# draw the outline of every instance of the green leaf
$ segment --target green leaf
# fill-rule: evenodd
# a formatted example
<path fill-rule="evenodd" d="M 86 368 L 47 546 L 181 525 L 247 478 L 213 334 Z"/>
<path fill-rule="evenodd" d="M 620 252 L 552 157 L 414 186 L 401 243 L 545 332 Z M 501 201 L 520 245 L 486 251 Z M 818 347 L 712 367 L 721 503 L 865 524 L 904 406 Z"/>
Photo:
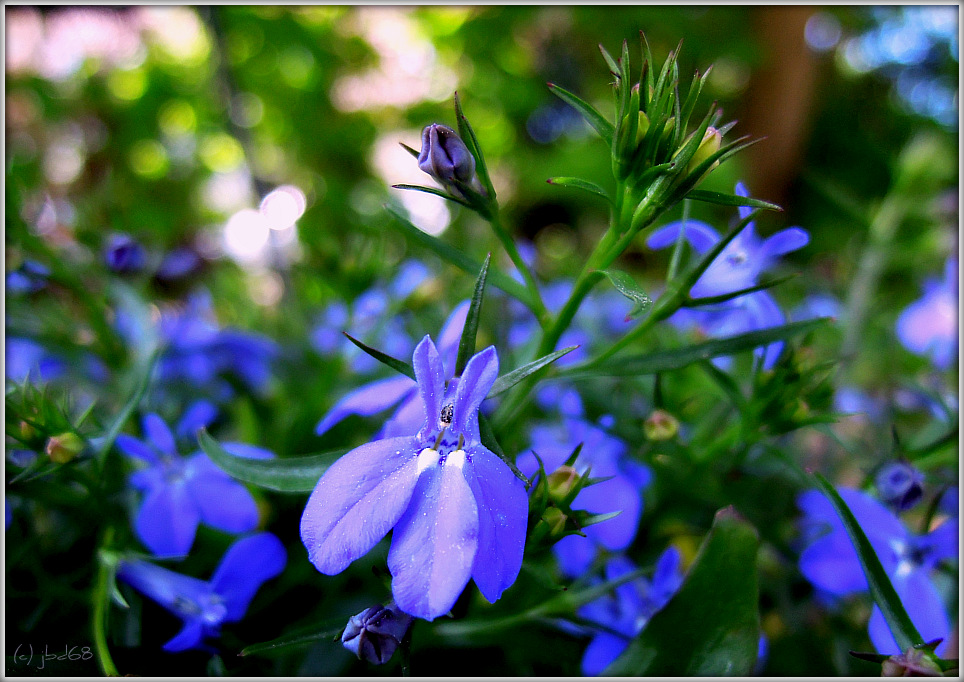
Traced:
<path fill-rule="evenodd" d="M 632 277 L 627 273 L 614 269 L 598 270 L 596 272 L 607 277 L 620 294 L 621 294 L 632 302 L 633 306 L 627 316 L 627 319 L 633 319 L 637 317 L 647 310 L 653 303 L 652 299 L 638 287 Z"/>
<path fill-rule="evenodd" d="M 340 635 L 344 630 L 350 617 L 344 616 L 339 616 L 327 620 L 320 624 L 298 628 L 276 639 L 247 646 L 240 652 L 238 656 L 261 655 L 271 655 L 293 647 L 303 646 L 323 640 L 329 640 Z"/>
<path fill-rule="evenodd" d="M 574 350 L 580 346 L 571 346 L 566 348 L 555 351 L 499 377 L 494 383 L 487 397 L 492 397 L 500 394 L 508 390 L 527 377 L 537 371 Z"/>
<path fill-rule="evenodd" d="M 311 492 L 326 469 L 349 450 L 343 448 L 319 454 L 287 458 L 279 458 L 263 460 L 240 457 L 229 453 L 204 429 L 200 429 L 197 434 L 199 444 L 203 450 L 219 468 L 238 480 L 267 489 L 285 493 L 302 493 Z"/>
<path fill-rule="evenodd" d="M 609 69 L 614 76 L 620 76 L 620 69 L 617 63 L 606 50 L 602 44 L 599 44 L 598 46 L 604 59 L 606 62 Z"/>
<path fill-rule="evenodd" d="M 355 345 L 369 355 L 380 362 L 402 374 L 414 380 L 416 379 L 413 367 L 409 364 L 368 346 L 350 335 L 346 331 L 342 333 Z"/>
<path fill-rule="evenodd" d="M 135 383 L 130 395 L 111 423 L 101 442 L 95 457 L 102 467 L 104 460 L 127 421 L 138 406 L 148 388 L 156 361 L 162 350 L 156 346 L 150 356 L 141 361 L 137 362 L 133 370 L 136 375 Z"/>
<path fill-rule="evenodd" d="M 594 366 L 592 362 L 563 371 L 561 375 L 570 377 L 603 375 L 612 376 L 631 376 L 651 374 L 678 369 L 700 361 L 720 356 L 731 355 L 809 332 L 829 322 L 833 318 L 817 318 L 718 339 L 714 339 L 681 348 L 631 356 L 619 357 Z"/>
<path fill-rule="evenodd" d="M 547 183 L 554 185 L 578 188 L 584 190 L 604 198 L 612 204 L 612 200 L 604 189 L 592 182 L 578 178 L 572 177 L 554 177 L 547 179 Z"/>
<path fill-rule="evenodd" d="M 607 120 L 592 106 L 574 94 L 552 83 L 548 83 L 551 92 L 575 108 L 586 120 L 589 124 L 603 139 L 611 148 L 614 131 L 614 125 Z"/>
<path fill-rule="evenodd" d="M 602 674 L 608 676 L 745 676 L 750 674 L 756 660 L 760 628 L 756 558 L 759 542 L 757 530 L 729 507 L 719 511 L 679 591 L 661 611 L 657 612 L 642 631 Z"/>
<path fill-rule="evenodd" d="M 414 243 L 431 251 L 443 260 L 474 276 L 479 272 L 482 265 L 459 250 L 449 245 L 437 238 L 423 231 L 413 224 L 395 206 L 385 205 L 386 210 L 397 220 L 391 224 L 398 228 L 400 232 Z M 521 302 L 529 308 L 534 311 L 533 304 L 529 294 L 525 287 L 507 275 L 490 266 L 487 277 L 490 283 Z"/>
<path fill-rule="evenodd" d="M 486 279 L 492 253 L 488 253 L 478 276 L 458 347 L 454 376 L 460 376 L 469 360 L 475 352 L 475 347 L 480 314 L 480 310 L 484 294 Z"/>
<path fill-rule="evenodd" d="M 783 210 L 780 206 L 758 199 L 720 192 L 693 189 L 687 194 L 687 198 L 705 202 L 728 206 L 747 206 L 751 207 L 777 211 Z"/>
<path fill-rule="evenodd" d="M 487 191 L 489 200 L 495 202 L 496 193 L 490 179 L 480 145 L 474 132 L 463 112 L 457 91 L 454 95 L 454 106 L 459 134 L 475 157 L 476 161 L 476 171 L 477 175 Z"/>
<path fill-rule="evenodd" d="M 401 142 L 399 144 L 410 154 L 417 159 L 420 155 L 420 152 L 405 144 Z"/>
<path fill-rule="evenodd" d="M 873 599 L 880 609 L 899 648 L 902 651 L 924 644 L 924 640 L 912 622 L 868 538 L 845 502 L 834 487 L 818 472 L 814 472 L 814 478 L 818 487 L 828 499 L 844 526 L 857 553 Z"/>
<path fill-rule="evenodd" d="M 472 209 L 472 205 L 463 199 L 440 189 L 426 186 L 405 184 L 394 184 L 391 188 L 407 190 L 419 191 L 441 197 Z"/>

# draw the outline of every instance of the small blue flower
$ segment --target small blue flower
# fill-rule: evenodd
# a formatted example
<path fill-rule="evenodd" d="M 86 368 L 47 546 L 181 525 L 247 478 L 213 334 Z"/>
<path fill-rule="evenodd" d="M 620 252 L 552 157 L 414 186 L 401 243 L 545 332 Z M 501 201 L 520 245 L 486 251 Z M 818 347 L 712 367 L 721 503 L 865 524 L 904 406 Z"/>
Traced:
<path fill-rule="evenodd" d="M 6 293 L 16 295 L 35 293 L 43 289 L 47 284 L 50 273 L 50 269 L 35 260 L 27 259 L 15 270 L 8 272 L 5 279 Z"/>
<path fill-rule="evenodd" d="M 163 258 L 155 274 L 160 279 L 166 281 L 175 281 L 188 275 L 192 272 L 201 264 L 201 260 L 197 253 L 188 247 L 178 247 L 167 253 Z"/>
<path fill-rule="evenodd" d="M 946 263 L 943 281 L 931 278 L 924 282 L 924 293 L 922 298 L 909 305 L 899 316 L 896 325 L 897 338 L 910 352 L 928 357 L 937 369 L 948 369 L 957 357 L 959 328 L 957 319 L 958 303 L 957 278 L 957 258 L 951 258 Z"/>
<path fill-rule="evenodd" d="M 675 547 L 669 547 L 658 559 L 652 580 L 640 578 L 616 587 L 612 594 L 602 597 L 579 608 L 578 615 L 605 628 L 594 635 L 582 658 L 582 673 L 588 676 L 597 676 L 624 651 L 632 639 L 641 631 L 652 617 L 667 604 L 683 583 L 683 575 L 680 569 L 680 553 Z M 606 564 L 605 575 L 607 581 L 612 581 L 636 570 L 635 566 L 625 557 L 615 557 Z"/>
<path fill-rule="evenodd" d="M 8 337 L 5 341 L 5 376 L 14 382 L 21 383 L 28 380 L 35 383 L 55 380 L 66 374 L 68 367 L 66 361 L 60 357 L 48 351 L 40 344 L 30 339 L 19 337 Z"/>
<path fill-rule="evenodd" d="M 126 234 L 113 234 L 108 240 L 104 248 L 103 256 L 106 266 L 119 274 L 130 274 L 135 273 L 143 269 L 146 263 L 146 254 L 142 245 Z"/>
<path fill-rule="evenodd" d="M 350 451 L 325 472 L 310 497 L 301 520 L 301 536 L 313 565 L 321 572 L 332 576 L 344 570 L 351 562 L 367 553 L 390 529 L 394 529 L 388 561 L 395 601 L 404 612 L 430 621 L 450 610 L 471 576 L 487 601 L 494 602 L 513 583 L 521 567 L 529 501 L 524 486 L 503 461 L 481 444 L 477 411 L 498 375 L 498 355 L 492 346 L 471 357 L 461 376 L 446 387 L 441 356 L 429 336 L 425 336 L 414 351 L 413 364 L 422 405 L 423 423 L 416 434 L 379 439 Z"/>
<path fill-rule="evenodd" d="M 882 501 L 894 508 L 898 512 L 907 511 L 916 505 L 923 497 L 924 474 L 909 463 L 904 461 L 895 461 L 884 465 L 875 476 L 875 483 L 878 495 Z"/>
<path fill-rule="evenodd" d="M 583 444 L 574 466 L 581 476 L 591 467 L 590 477 L 611 479 L 585 487 L 573 501 L 572 508 L 598 513 L 621 512 L 617 517 L 584 528 L 585 537 L 574 535 L 564 537 L 552 546 L 563 574 L 570 577 L 581 575 L 589 566 L 600 546 L 612 552 L 625 549 L 635 538 L 643 509 L 642 492 L 650 483 L 652 475 L 648 467 L 629 458 L 627 445 L 621 440 L 609 434 L 607 429 L 612 427 L 612 417 L 602 417 L 596 425 L 585 418 L 578 394 L 569 388 L 553 398 L 562 409 L 564 415 L 560 423 L 535 424 L 530 433 L 530 448 L 518 458 L 517 464 L 524 475 L 533 476 L 538 469 L 537 453 L 548 474 L 562 465 L 578 445 Z"/>
<path fill-rule="evenodd" d="M 198 451 L 188 457 L 179 456 L 174 433 L 156 413 L 145 415 L 142 423 L 145 439 L 141 440 L 126 434 L 119 434 L 116 444 L 121 452 L 148 465 L 131 475 L 131 485 L 144 493 L 144 499 L 135 519 L 134 528 L 136 535 L 151 552 L 157 555 L 183 555 L 190 551 L 200 522 L 231 533 L 241 533 L 253 530 L 258 524 L 258 510 L 254 499 L 245 487 L 216 466 L 203 452 Z M 209 422 L 211 411 L 202 404 L 187 411 L 177 428 L 178 433 L 192 433 Z M 268 459 L 274 456 L 271 452 L 248 444 L 226 442 L 221 445 L 227 451 L 237 456 L 255 459 Z"/>
<path fill-rule="evenodd" d="M 219 636 L 222 624 L 242 620 L 254 596 L 263 583 L 281 573 L 286 565 L 286 552 L 281 542 L 272 533 L 261 533 L 238 540 L 228 549 L 210 580 L 206 581 L 177 573 L 142 560 L 120 560 L 116 576 L 153 600 L 184 621 L 183 629 L 162 647 L 167 651 L 178 652 L 196 648 L 206 648 L 202 640 Z"/>
<path fill-rule="evenodd" d="M 896 516 L 879 502 L 863 492 L 841 487 L 838 491 L 865 532 L 913 623 L 926 642 L 943 637 L 944 641 L 936 650 L 939 656 L 947 649 L 951 626 L 939 593 L 929 575 L 940 561 L 958 557 L 958 523 L 956 519 L 947 520 L 928 534 L 920 536 L 911 533 Z M 798 507 L 805 513 L 801 523 L 805 547 L 800 557 L 800 571 L 821 593 L 835 597 L 842 597 L 867 591 L 868 587 L 858 556 L 841 521 L 824 495 L 817 490 L 808 490 L 798 498 Z M 875 606 L 868 625 L 870 638 L 878 652 L 884 654 L 901 653 L 879 609 Z"/>

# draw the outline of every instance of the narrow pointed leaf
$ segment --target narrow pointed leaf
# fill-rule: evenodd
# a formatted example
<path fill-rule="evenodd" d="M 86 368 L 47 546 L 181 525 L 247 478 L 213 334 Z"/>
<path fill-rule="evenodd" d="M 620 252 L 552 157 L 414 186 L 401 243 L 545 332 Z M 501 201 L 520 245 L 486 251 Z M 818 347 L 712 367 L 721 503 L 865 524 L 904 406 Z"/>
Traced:
<path fill-rule="evenodd" d="M 775 204 L 758 199 L 720 192 L 693 189 L 687 194 L 687 198 L 705 202 L 728 206 L 746 206 L 777 211 L 783 211 L 781 207 Z"/>
<path fill-rule="evenodd" d="M 200 447 L 219 468 L 240 481 L 283 493 L 304 493 L 311 492 L 326 469 L 348 450 L 340 449 L 314 455 L 286 458 L 264 459 L 251 459 L 230 454 L 204 429 L 200 429 L 197 434 Z"/>
<path fill-rule="evenodd" d="M 238 656 L 261 655 L 272 655 L 293 647 L 303 646 L 317 642 L 331 639 L 340 635 L 345 629 L 348 620 L 348 616 L 340 616 L 327 620 L 320 624 L 308 626 L 296 629 L 276 639 L 247 646 L 240 652 Z"/>
<path fill-rule="evenodd" d="M 597 272 L 607 277 L 619 293 L 628 299 L 634 304 L 627 316 L 627 319 L 635 318 L 647 310 L 652 304 L 652 300 L 646 293 L 641 290 L 630 275 L 619 270 L 613 269 L 599 270 Z"/>
<path fill-rule="evenodd" d="M 611 203 L 612 199 L 604 189 L 592 182 L 578 178 L 572 177 L 555 177 L 547 179 L 547 183 L 554 185 L 578 188 L 592 193 L 602 197 Z"/>
<path fill-rule="evenodd" d="M 603 139 L 611 147 L 614 131 L 613 124 L 606 119 L 592 106 L 574 94 L 555 84 L 549 82 L 548 86 L 551 92 L 575 108 L 586 120 L 589 124 Z"/>
<path fill-rule="evenodd" d="M 500 394 L 511 388 L 524 379 L 542 368 L 578 348 L 580 346 L 571 346 L 548 354 L 536 360 L 503 375 L 498 378 L 493 385 L 488 395 L 489 398 Z"/>
<path fill-rule="evenodd" d="M 480 313 L 491 255 L 490 252 L 486 257 L 478 276 L 458 347 L 454 376 L 460 376 L 469 360 L 475 352 L 476 339 Z"/>
<path fill-rule="evenodd" d="M 457 91 L 454 96 L 454 105 L 458 130 L 460 136 L 469 148 L 471 153 L 475 156 L 476 162 L 476 173 L 483 185 L 489 193 L 489 196 L 494 202 L 496 194 L 488 173 L 486 164 L 478 140 L 461 107 Z"/>
<path fill-rule="evenodd" d="M 473 208 L 468 202 L 443 190 L 426 186 L 405 184 L 395 184 L 391 186 L 396 189 L 420 191 L 426 193 L 438 196 L 444 199 L 449 200 L 469 208 Z"/>
<path fill-rule="evenodd" d="M 400 142 L 399 144 L 416 159 L 420 156 L 420 152 L 409 146 L 404 143 Z"/>
<path fill-rule="evenodd" d="M 507 464 L 514 475 L 522 481 L 528 489 L 531 481 L 520 471 L 513 461 L 505 453 L 500 446 L 488 421 L 484 414 L 480 412 L 479 417 L 480 436 L 483 444 Z"/>
<path fill-rule="evenodd" d="M 619 66 L 601 43 L 598 46 L 603 57 L 606 62 L 608 67 L 614 76 L 619 76 L 620 71 Z"/>
<path fill-rule="evenodd" d="M 857 553 L 873 599 L 880 609 L 899 648 L 903 651 L 925 643 L 910 618 L 868 538 L 845 502 L 834 487 L 818 472 L 814 472 L 814 478 L 818 487 L 828 499 L 844 526 Z"/>
<path fill-rule="evenodd" d="M 759 594 L 756 561 L 759 539 L 756 529 L 729 507 L 719 511 L 679 591 L 664 608 L 655 614 L 639 635 L 632 640 L 627 648 L 602 674 L 609 676 L 748 676 L 756 660 L 760 628 L 758 605 Z"/>
<path fill-rule="evenodd" d="M 390 205 L 386 205 L 386 209 L 396 220 L 391 223 L 405 236 L 414 243 L 431 251 L 443 260 L 474 276 L 479 272 L 482 265 L 470 257 L 439 239 L 421 230 L 407 219 L 403 214 L 400 209 Z M 524 286 L 507 275 L 490 266 L 487 277 L 491 284 L 526 305 L 532 311 L 533 305 L 530 297 Z"/>
<path fill-rule="evenodd" d="M 797 277 L 798 273 L 792 273 L 787 275 L 769 280 L 760 284 L 716 296 L 690 298 L 685 302 L 686 307 L 694 307 L 699 306 L 712 305 L 725 302 L 741 296 L 770 288 L 789 280 Z"/>
<path fill-rule="evenodd" d="M 368 346 L 362 342 L 356 339 L 346 332 L 342 333 L 355 345 L 370 356 L 400 373 L 414 380 L 415 376 L 414 370 L 410 364 L 392 357 L 382 352 Z"/>

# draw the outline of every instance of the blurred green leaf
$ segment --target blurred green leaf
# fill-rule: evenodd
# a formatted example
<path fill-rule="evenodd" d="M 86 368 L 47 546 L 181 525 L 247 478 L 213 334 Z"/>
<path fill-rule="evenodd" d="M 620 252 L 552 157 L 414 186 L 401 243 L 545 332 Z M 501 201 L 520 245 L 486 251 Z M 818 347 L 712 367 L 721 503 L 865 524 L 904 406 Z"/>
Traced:
<path fill-rule="evenodd" d="M 413 367 L 406 362 L 397 359 L 367 345 L 352 336 L 346 332 L 343 332 L 344 336 L 348 338 L 354 345 L 375 359 L 398 372 L 414 380 L 416 379 Z"/>
<path fill-rule="evenodd" d="M 592 182 L 578 178 L 572 177 L 553 177 L 546 180 L 548 184 L 568 187 L 572 187 L 584 190 L 604 198 L 611 204 L 612 200 L 604 189 Z"/>
<path fill-rule="evenodd" d="M 586 120 L 589 124 L 603 139 L 611 147 L 614 131 L 614 125 L 607 120 L 593 107 L 574 94 L 553 83 L 548 83 L 551 92 L 575 108 Z"/>
<path fill-rule="evenodd" d="M 435 188 L 420 185 L 402 184 L 395 184 L 391 186 L 396 189 L 418 191 L 441 197 L 459 204 L 472 209 L 472 205 L 460 198 L 446 191 Z"/>
<path fill-rule="evenodd" d="M 632 319 L 637 317 L 648 309 L 652 304 L 652 299 L 644 292 L 639 287 L 630 275 L 622 271 L 614 269 L 598 270 L 597 272 L 607 277 L 620 294 L 621 294 L 632 302 L 633 306 L 627 316 L 627 319 Z"/>
<path fill-rule="evenodd" d="M 756 529 L 736 513 L 731 506 L 719 511 L 679 591 L 663 609 L 655 614 L 643 630 L 602 674 L 616 676 L 745 676 L 750 674 L 756 660 L 760 629 L 756 557 L 760 539 Z"/>
<path fill-rule="evenodd" d="M 264 488 L 284 493 L 304 493 L 312 491 L 320 478 L 331 464 L 347 452 L 347 449 L 339 449 L 319 454 L 288 458 L 279 458 L 263 460 L 240 457 L 228 453 L 204 428 L 197 433 L 199 445 L 217 466 L 236 479 Z"/>
<path fill-rule="evenodd" d="M 247 646 L 238 655 L 243 657 L 253 655 L 269 655 L 282 652 L 287 649 L 306 645 L 323 640 L 336 638 L 344 631 L 349 619 L 349 616 L 340 616 L 325 620 L 322 624 L 308 626 L 296 629 L 276 639 Z"/>
<path fill-rule="evenodd" d="M 536 360 L 503 375 L 498 378 L 493 385 L 487 397 L 492 397 L 501 393 L 509 389 L 530 375 L 549 364 L 578 348 L 578 346 L 571 346 L 548 354 Z"/>
<path fill-rule="evenodd" d="M 694 200 L 728 206 L 744 206 L 779 211 L 783 210 L 780 206 L 759 199 L 721 192 L 694 189 L 689 192 L 686 197 Z"/>

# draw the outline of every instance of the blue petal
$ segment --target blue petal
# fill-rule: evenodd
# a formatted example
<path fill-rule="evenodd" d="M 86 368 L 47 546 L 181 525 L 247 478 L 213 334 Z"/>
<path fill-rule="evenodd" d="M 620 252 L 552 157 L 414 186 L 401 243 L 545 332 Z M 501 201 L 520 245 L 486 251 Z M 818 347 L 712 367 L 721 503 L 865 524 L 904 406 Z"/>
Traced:
<path fill-rule="evenodd" d="M 193 441 L 195 435 L 198 429 L 209 426 L 216 418 L 218 414 L 218 409 L 214 404 L 207 400 L 202 399 L 194 402 L 185 412 L 176 427 L 176 435 L 180 438 Z"/>
<path fill-rule="evenodd" d="M 935 650 L 938 655 L 943 656 L 950 643 L 951 625 L 939 594 L 924 571 L 917 570 L 904 577 L 891 577 L 895 589 L 916 628 L 926 642 L 940 638 L 944 640 Z M 868 625 L 870 638 L 879 654 L 902 654 L 879 608 L 875 605 Z"/>
<path fill-rule="evenodd" d="M 707 251 L 719 241 L 720 237 L 717 231 L 706 223 L 693 220 L 687 220 L 670 223 L 654 232 L 646 241 L 648 247 L 652 249 L 659 249 L 674 245 L 681 229 L 685 230 L 685 238 L 692 246 L 697 253 L 701 254 Z"/>
<path fill-rule="evenodd" d="M 115 444 L 120 451 L 127 455 L 144 461 L 151 464 L 156 464 L 159 460 L 158 453 L 151 447 L 142 441 L 127 434 L 119 434 L 116 439 Z"/>
<path fill-rule="evenodd" d="M 810 239 L 808 232 L 798 227 L 793 227 L 779 231 L 772 235 L 765 240 L 763 244 L 762 255 L 764 260 L 773 258 L 803 248 L 809 243 Z"/>
<path fill-rule="evenodd" d="M 478 511 L 478 548 L 472 569 L 472 577 L 484 597 L 491 603 L 499 599 L 503 591 L 514 583 L 522 564 L 528 514 L 528 498 L 522 481 L 516 477 L 505 463 L 482 445 L 465 448 L 472 461 L 463 468 L 463 473 L 472 491 Z"/>
<path fill-rule="evenodd" d="M 161 647 L 166 651 L 174 653 L 183 651 L 197 647 L 202 641 L 204 637 L 204 629 L 203 622 L 198 618 L 186 621 L 182 629 L 176 636 L 166 643 Z"/>
<path fill-rule="evenodd" d="M 452 422 L 453 432 L 464 434 L 466 441 L 470 443 L 478 442 L 478 410 L 498 375 L 499 363 L 497 352 L 494 346 L 489 347 L 474 355 L 468 362 L 460 378 L 456 391 Z"/>
<path fill-rule="evenodd" d="M 404 399 L 390 419 L 386 422 L 378 433 L 377 438 L 388 438 L 412 434 L 418 431 L 425 421 L 425 410 L 420 396 L 417 391 L 413 391 Z"/>
<path fill-rule="evenodd" d="M 560 572 L 568 578 L 574 578 L 582 575 L 588 570 L 596 555 L 597 545 L 587 537 L 576 535 L 567 535 L 553 545 L 553 552 L 557 560 Z"/>
<path fill-rule="evenodd" d="M 601 632 L 589 643 L 582 660 L 582 671 L 585 676 L 597 676 L 621 654 L 627 647 L 630 639 L 621 637 L 605 632 Z"/>
<path fill-rule="evenodd" d="M 607 513 L 620 510 L 620 515 L 606 521 L 586 527 L 584 531 L 588 537 L 612 551 L 624 550 L 635 538 L 641 513 L 641 503 L 639 493 L 631 481 L 620 475 L 615 478 L 584 488 L 576 498 L 574 508 L 587 510 L 593 513 Z"/>
<path fill-rule="evenodd" d="M 417 452 L 412 437 L 400 437 L 376 441 L 355 448 L 335 462 L 320 479 L 309 499 L 301 520 L 300 532 L 311 561 L 320 572 L 333 576 L 343 570 L 353 561 L 368 552 L 396 523 L 410 502 L 417 478 Z"/>
<path fill-rule="evenodd" d="M 352 415 L 370 416 L 387 409 L 398 402 L 415 389 L 416 385 L 409 377 L 400 376 L 366 384 L 349 393 L 336 403 L 317 425 L 315 433 L 321 435 L 347 416 Z"/>
<path fill-rule="evenodd" d="M 398 607 L 406 613 L 431 621 L 450 610 L 469 580 L 478 546 L 479 516 L 473 493 L 459 467 L 450 463 L 440 466 L 431 466 L 420 475 L 409 506 L 395 528 L 388 558 L 388 567 L 393 577 L 392 592 Z"/>
<path fill-rule="evenodd" d="M 470 301 L 464 301 L 455 307 L 444 324 L 439 336 L 438 348 L 443 360 L 444 369 L 447 370 L 447 376 L 454 374 L 457 351 L 470 305 Z"/>
<path fill-rule="evenodd" d="M 210 582 L 212 590 L 222 597 L 227 610 L 225 622 L 239 621 L 244 615 L 252 598 L 263 583 L 281 573 L 286 565 L 286 551 L 279 539 L 273 534 L 264 532 L 238 540 L 227 550 Z"/>
<path fill-rule="evenodd" d="M 142 504 L 135 521 L 135 529 L 139 538 L 150 551 L 157 555 L 182 555 L 187 554 L 193 543 L 200 517 L 199 512 L 184 483 L 180 482 L 150 492 Z"/>
<path fill-rule="evenodd" d="M 683 583 L 683 575 L 680 569 L 681 556 L 679 550 L 670 545 L 662 554 L 658 560 L 650 585 L 649 591 L 646 597 L 648 615 L 650 617 L 665 606 Z"/>
<path fill-rule="evenodd" d="M 176 615 L 183 617 L 183 607 L 184 603 L 197 604 L 211 593 L 207 583 L 196 578 L 186 576 L 142 560 L 125 560 L 118 562 L 117 577 Z"/>
<path fill-rule="evenodd" d="M 749 191 L 743 182 L 737 182 L 735 189 L 735 194 L 742 197 L 749 197 Z M 745 220 L 752 213 L 753 209 L 747 206 L 738 206 L 738 214 L 741 221 Z"/>
<path fill-rule="evenodd" d="M 430 337 L 426 335 L 415 349 L 413 356 L 413 365 L 419 391 L 425 410 L 425 428 L 430 432 L 435 430 L 442 406 L 441 401 L 444 395 L 444 379 L 442 363 L 438 352 Z"/>
<path fill-rule="evenodd" d="M 931 568 L 943 560 L 953 560 L 959 556 L 959 523 L 957 519 L 949 519 L 928 534 L 917 539 L 917 545 L 924 555 L 925 566 Z"/>
<path fill-rule="evenodd" d="M 177 453 L 174 436 L 167 424 L 155 413 L 150 413 L 143 418 L 142 424 L 145 434 L 150 442 L 162 453 L 170 455 L 176 455 Z"/>
<path fill-rule="evenodd" d="M 217 467 L 203 454 L 197 454 L 189 460 L 188 468 L 192 473 L 187 480 L 187 486 L 201 520 L 208 525 L 230 533 L 241 533 L 256 529 L 259 519 L 258 508 L 251 494 L 243 484 L 231 478 Z"/>

